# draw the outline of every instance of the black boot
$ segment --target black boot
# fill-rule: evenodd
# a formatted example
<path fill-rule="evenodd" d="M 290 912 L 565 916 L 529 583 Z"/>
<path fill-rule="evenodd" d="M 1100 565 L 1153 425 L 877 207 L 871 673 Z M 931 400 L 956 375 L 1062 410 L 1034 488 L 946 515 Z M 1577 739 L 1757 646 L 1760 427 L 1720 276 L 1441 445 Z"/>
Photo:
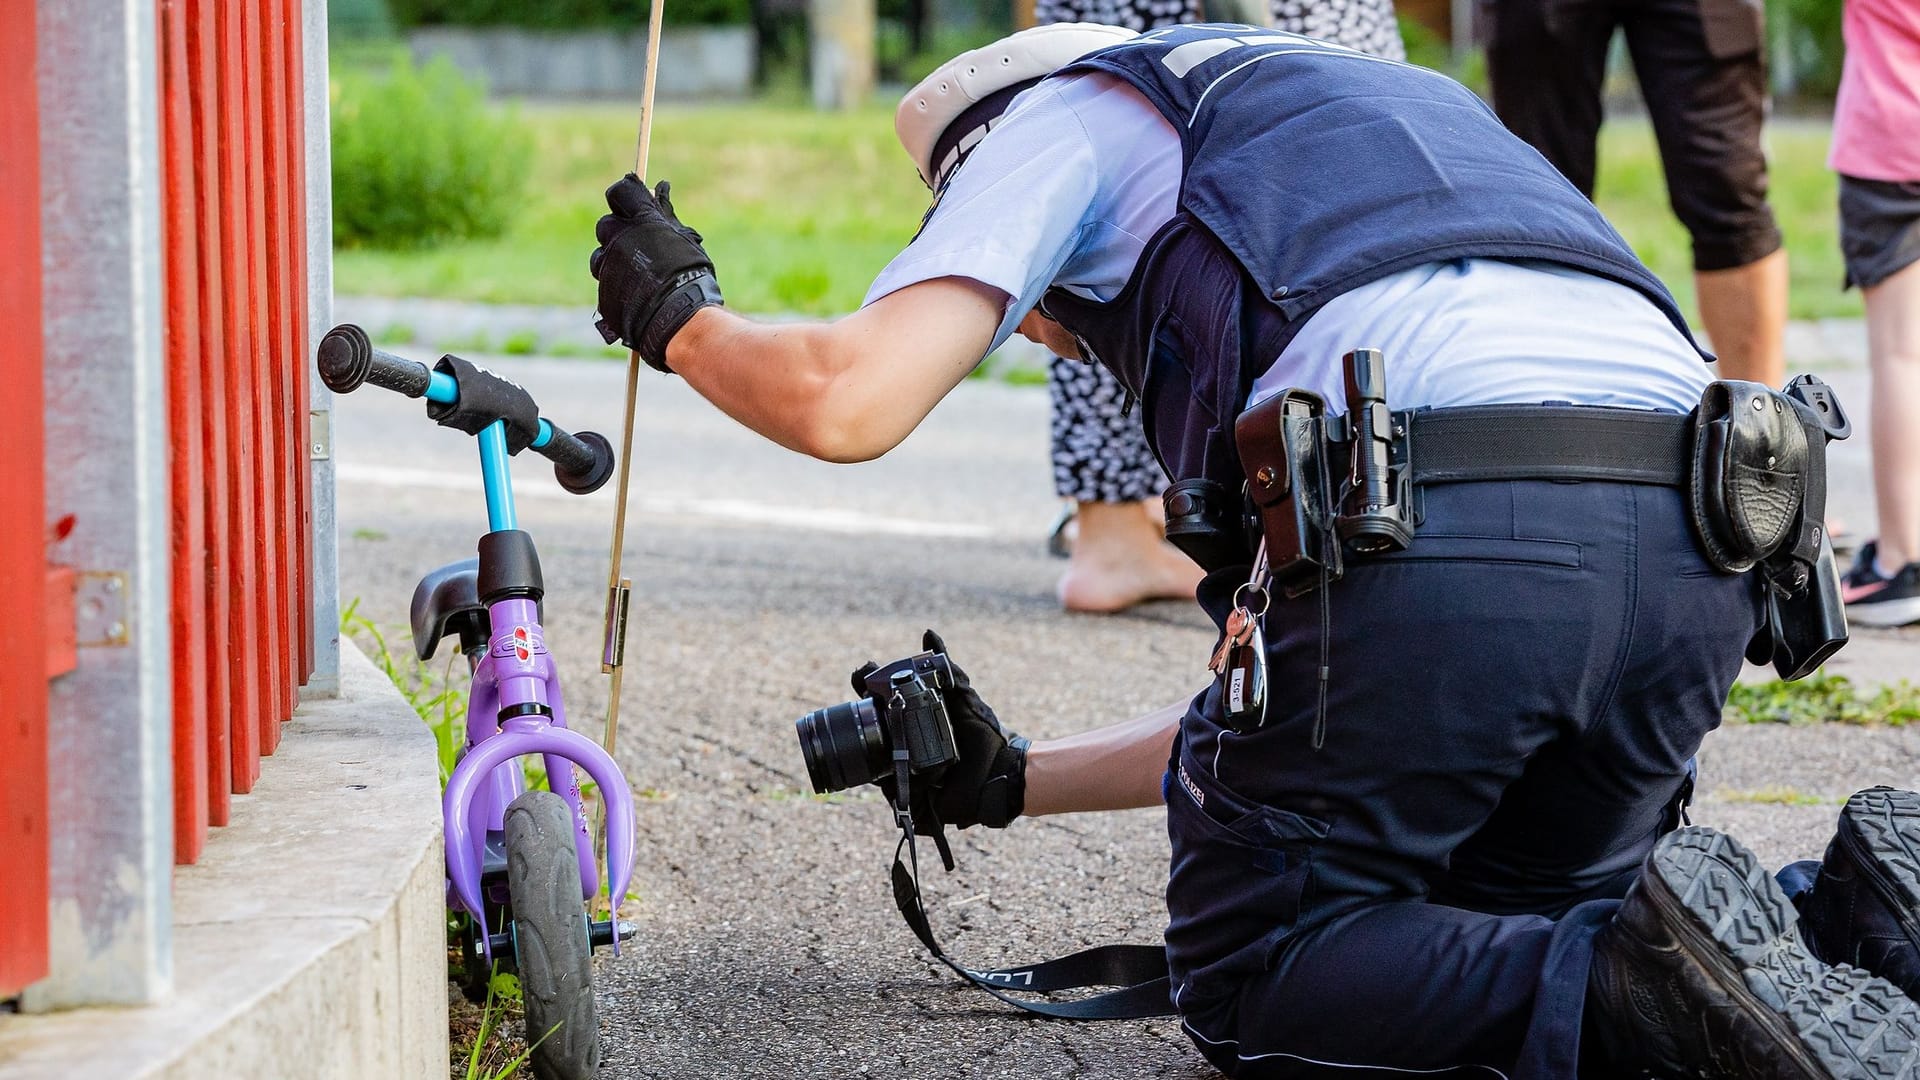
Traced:
<path fill-rule="evenodd" d="M 1810 891 L 1797 898 L 1807 939 L 1823 960 L 1859 966 L 1897 985 L 1910 997 L 1920 998 L 1920 794 L 1877 786 L 1860 792 L 1848 800 Z"/>
<path fill-rule="evenodd" d="M 1852 967 L 1826 965 L 1811 954 L 1798 935 L 1794 906 L 1743 845 L 1710 829 L 1689 827 L 1659 840 L 1611 924 L 1598 935 L 1589 986 L 1586 1031 L 1608 1063 L 1605 1076 L 1646 1075 L 1734 1080 L 1875 1080 L 1920 1076 L 1920 1007 L 1887 982 Z"/>

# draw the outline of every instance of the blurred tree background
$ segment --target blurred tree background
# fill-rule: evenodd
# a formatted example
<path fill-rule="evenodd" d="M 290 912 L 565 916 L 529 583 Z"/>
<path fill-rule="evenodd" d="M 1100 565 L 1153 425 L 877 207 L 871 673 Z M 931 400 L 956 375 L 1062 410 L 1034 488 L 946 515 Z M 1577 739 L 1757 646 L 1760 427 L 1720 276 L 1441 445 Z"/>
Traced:
<path fill-rule="evenodd" d="M 546 31 L 635 31 L 645 25 L 648 0 L 331 0 L 334 64 L 334 182 L 340 292 L 576 305 L 592 297 L 585 261 L 601 189 L 630 164 L 635 110 L 631 102 L 489 100 L 479 84 L 433 61 L 416 66 L 403 37 L 413 27 L 465 23 Z M 1011 0 L 876 0 L 882 92 L 866 107 L 832 115 L 805 105 L 806 0 L 667 0 L 667 21 L 681 26 L 753 25 L 762 60 L 758 96 L 743 103 L 664 102 L 657 118 L 654 174 L 674 181 L 680 211 L 707 236 L 731 304 L 747 312 L 833 314 L 857 306 L 874 275 L 911 236 L 928 197 L 892 138 L 890 102 L 898 91 L 953 54 L 1002 35 L 1013 23 Z M 1858 315 L 1858 294 L 1841 292 L 1835 224 L 1835 180 L 1825 166 L 1828 105 L 1841 68 L 1840 0 L 1770 0 L 1770 38 L 1778 83 L 1791 88 L 1769 133 L 1774 203 L 1792 254 L 1794 315 L 1801 318 Z M 1618 115 L 1603 135 L 1599 203 L 1653 269 L 1688 303 L 1691 278 L 1688 239 L 1672 217 L 1650 129 L 1633 114 L 1631 73 L 1621 69 Z M 1475 49 L 1455 49 L 1434 24 L 1448 17 L 1447 0 L 1403 4 L 1426 22 L 1403 21 L 1411 58 L 1484 90 L 1484 65 Z"/>

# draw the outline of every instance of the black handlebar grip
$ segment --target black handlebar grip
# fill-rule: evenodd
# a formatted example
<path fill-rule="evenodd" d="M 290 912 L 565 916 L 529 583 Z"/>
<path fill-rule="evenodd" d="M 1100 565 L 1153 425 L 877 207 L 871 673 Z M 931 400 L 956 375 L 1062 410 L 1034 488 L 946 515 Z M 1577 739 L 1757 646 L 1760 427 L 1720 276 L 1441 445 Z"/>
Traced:
<path fill-rule="evenodd" d="M 609 441 L 598 433 L 590 431 L 571 434 L 548 421 L 551 432 L 550 440 L 536 451 L 555 462 L 555 479 L 569 494 L 584 495 L 598 490 L 614 472 L 615 453 Z"/>
<path fill-rule="evenodd" d="M 323 338 L 317 350 L 318 367 L 323 381 L 332 392 L 348 394 L 368 382 L 413 398 L 424 397 L 430 381 L 431 371 L 424 365 L 375 348 L 362 328 L 354 324 L 341 324 L 331 329 Z"/>

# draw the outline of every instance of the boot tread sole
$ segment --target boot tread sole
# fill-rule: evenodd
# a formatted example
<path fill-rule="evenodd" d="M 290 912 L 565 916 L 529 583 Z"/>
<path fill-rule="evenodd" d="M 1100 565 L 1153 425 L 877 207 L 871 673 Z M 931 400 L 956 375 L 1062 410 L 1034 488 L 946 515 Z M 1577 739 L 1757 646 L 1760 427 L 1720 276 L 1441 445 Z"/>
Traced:
<path fill-rule="evenodd" d="M 1887 788 L 1873 788 L 1857 793 L 1849 799 L 1842 813 L 1842 821 L 1853 830 L 1868 857 L 1864 862 L 1871 872 L 1879 871 L 1884 883 L 1898 894 L 1897 898 L 1909 914 L 1908 923 L 1912 922 L 1911 913 L 1920 912 L 1920 794 Z"/>
<path fill-rule="evenodd" d="M 1721 1018 L 1730 1031 L 1756 1024 L 1767 1033 L 1725 1039 L 1722 1045 L 1733 1047 L 1777 1046 L 1765 1061 L 1731 1060 L 1719 1062 L 1720 1072 L 1701 1071 L 1705 1077 L 1834 1080 L 1879 1080 L 1920 1075 L 1920 1008 L 1896 987 L 1855 967 L 1826 965 L 1815 959 L 1800 939 L 1791 902 L 1743 844 L 1713 830 L 1692 828 L 1673 833 L 1655 849 L 1648 877 L 1658 884 L 1647 893 L 1694 942 L 1694 949 L 1736 1003 L 1732 1014 Z"/>

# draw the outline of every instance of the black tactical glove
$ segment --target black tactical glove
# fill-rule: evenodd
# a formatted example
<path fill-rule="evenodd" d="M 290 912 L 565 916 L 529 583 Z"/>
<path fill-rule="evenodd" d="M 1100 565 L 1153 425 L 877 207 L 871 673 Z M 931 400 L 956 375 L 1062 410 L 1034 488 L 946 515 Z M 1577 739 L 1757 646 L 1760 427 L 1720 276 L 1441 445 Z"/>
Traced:
<path fill-rule="evenodd" d="M 595 231 L 599 244 L 590 257 L 590 271 L 599 283 L 596 327 L 608 344 L 618 341 L 636 350 L 651 367 L 667 373 L 666 352 L 669 340 L 700 308 L 723 303 L 712 263 L 701 245 L 702 236 L 678 220 L 670 200 L 670 183 L 662 181 L 653 193 L 631 172 L 605 192 L 611 213 L 600 218 Z"/>
<path fill-rule="evenodd" d="M 1026 753 L 1030 741 L 1007 731 L 971 686 L 965 673 L 955 663 L 952 667 L 955 685 L 940 692 L 954 732 L 958 759 L 937 775 L 913 775 L 909 787 L 916 834 L 936 836 L 943 824 L 963 829 L 979 824 L 1002 829 L 1023 811 Z M 866 694 L 865 677 L 878 666 L 870 662 L 853 673 L 852 681 L 856 693 Z M 923 636 L 923 649 L 947 653 L 943 640 L 930 628 Z M 877 782 L 891 801 L 895 796 L 895 780 L 890 772 Z"/>

